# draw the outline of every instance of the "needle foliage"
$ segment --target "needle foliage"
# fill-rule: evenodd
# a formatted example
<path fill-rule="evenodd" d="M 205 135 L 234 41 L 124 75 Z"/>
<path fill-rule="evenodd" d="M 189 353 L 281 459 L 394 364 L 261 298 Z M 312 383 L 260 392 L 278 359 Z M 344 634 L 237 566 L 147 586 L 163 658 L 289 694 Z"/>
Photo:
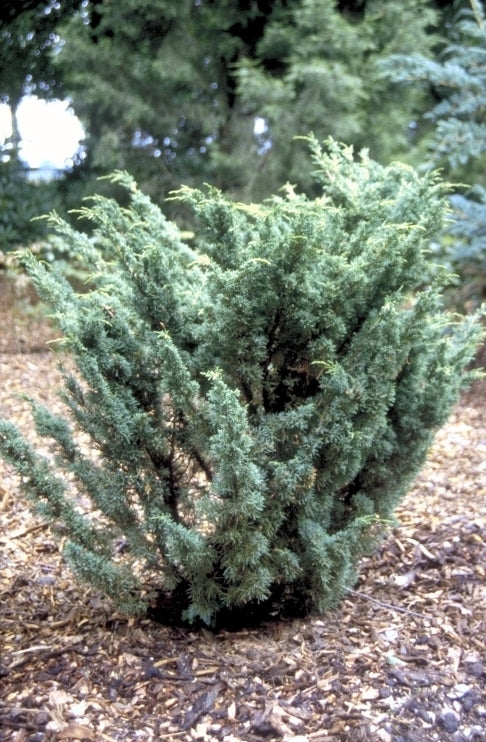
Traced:
<path fill-rule="evenodd" d="M 359 558 L 374 545 L 422 465 L 435 430 L 444 423 L 469 375 L 464 371 L 482 334 L 477 317 L 459 318 L 446 313 L 441 306 L 441 277 L 430 273 L 426 245 L 440 227 L 446 210 L 444 188 L 431 173 L 422 176 L 402 164 L 385 167 L 330 140 L 323 149 L 313 138 L 309 141 L 320 195 L 311 200 L 290 188 L 258 206 L 234 203 L 213 188 L 180 190 L 174 195 L 194 211 L 197 233 L 187 240 L 124 172 L 111 177 L 130 191 L 131 205 L 123 209 L 114 201 L 98 196 L 80 213 L 95 225 L 90 238 L 53 216 L 50 221 L 91 275 L 85 292 L 77 293 L 54 267 L 42 264 L 28 250 L 19 257 L 63 332 L 65 349 L 75 365 L 64 370 L 65 418 L 33 402 L 33 413 L 38 432 L 52 441 L 52 457 L 35 452 L 10 421 L 0 421 L 0 449 L 21 475 L 22 486 L 39 511 L 65 534 L 64 554 L 77 575 L 107 593 L 123 611 L 150 611 L 159 618 L 216 624 L 236 611 L 243 616 L 259 608 L 282 615 L 291 607 L 305 613 L 334 606 L 356 577 Z"/>

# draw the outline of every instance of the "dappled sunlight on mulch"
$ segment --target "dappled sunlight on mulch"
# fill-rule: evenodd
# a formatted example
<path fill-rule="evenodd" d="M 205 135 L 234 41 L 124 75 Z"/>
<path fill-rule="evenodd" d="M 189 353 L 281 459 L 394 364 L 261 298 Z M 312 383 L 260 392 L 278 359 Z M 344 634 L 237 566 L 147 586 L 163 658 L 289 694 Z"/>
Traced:
<path fill-rule="evenodd" d="M 397 524 L 375 555 L 362 561 L 359 580 L 337 611 L 317 617 L 265 625 L 258 629 L 234 632 L 184 631 L 118 615 L 101 595 L 74 582 L 48 529 L 28 511 L 11 470 L 0 462 L 0 625 L 2 648 L 0 659 L 0 739 L 10 742 L 34 742 L 62 740 L 191 740 L 312 742 L 349 741 L 408 742 L 486 740 L 486 382 L 482 381 L 463 397 L 446 426 L 438 434 L 427 463 L 414 488 L 397 512 Z M 13 340 L 7 348 L 5 332 L 0 351 L 0 414 L 10 417 L 32 436 L 27 404 L 17 393 L 27 391 L 47 404 L 60 405 L 55 393 L 60 381 L 54 353 L 21 353 Z"/>

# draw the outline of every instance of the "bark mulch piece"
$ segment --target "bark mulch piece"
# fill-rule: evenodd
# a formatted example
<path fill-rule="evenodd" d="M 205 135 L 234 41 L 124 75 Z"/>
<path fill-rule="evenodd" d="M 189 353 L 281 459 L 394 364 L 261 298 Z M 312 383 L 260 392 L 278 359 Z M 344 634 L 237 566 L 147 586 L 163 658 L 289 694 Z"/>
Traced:
<path fill-rule="evenodd" d="M 480 381 L 460 401 L 446 426 L 438 433 L 426 465 L 412 491 L 397 511 L 397 525 L 374 555 L 362 561 L 359 582 L 335 612 L 311 618 L 283 621 L 248 630 L 211 632 L 178 629 L 118 615 L 101 595 L 74 582 L 48 529 L 29 512 L 10 468 L 0 462 L 0 739 L 10 742 L 161 740 L 243 742 L 279 741 L 284 742 L 461 742 L 486 739 L 486 381 Z M 0 353 L 0 413 L 16 421 L 32 437 L 27 403 L 16 395 L 25 390 L 45 403 L 60 405 L 54 391 L 61 384 L 54 353 L 17 353 L 5 345 Z"/>

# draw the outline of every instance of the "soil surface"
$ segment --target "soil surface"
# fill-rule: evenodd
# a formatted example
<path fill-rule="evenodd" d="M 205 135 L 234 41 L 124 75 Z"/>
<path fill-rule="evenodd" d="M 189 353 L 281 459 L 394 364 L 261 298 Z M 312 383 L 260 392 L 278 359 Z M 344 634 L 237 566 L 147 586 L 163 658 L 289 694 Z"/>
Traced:
<path fill-rule="evenodd" d="M 11 742 L 51 742 L 64 740 L 250 742 L 279 740 L 283 742 L 458 742 L 486 740 L 486 381 L 479 381 L 462 398 L 444 428 L 437 435 L 426 464 L 412 491 L 397 510 L 397 525 L 374 555 L 361 561 L 360 580 L 335 612 L 310 618 L 266 624 L 256 629 L 216 633 L 171 628 L 117 614 L 102 595 L 76 583 L 62 561 L 58 544 L 43 523 L 30 514 L 11 469 L 0 461 L 0 740 Z M 15 421 L 31 438 L 33 434 L 27 404 L 18 394 L 25 391 L 53 407 L 60 405 L 56 390 L 60 384 L 56 354 L 45 347 L 56 336 L 39 312 L 27 286 L 1 282 L 0 287 L 0 414 Z"/>

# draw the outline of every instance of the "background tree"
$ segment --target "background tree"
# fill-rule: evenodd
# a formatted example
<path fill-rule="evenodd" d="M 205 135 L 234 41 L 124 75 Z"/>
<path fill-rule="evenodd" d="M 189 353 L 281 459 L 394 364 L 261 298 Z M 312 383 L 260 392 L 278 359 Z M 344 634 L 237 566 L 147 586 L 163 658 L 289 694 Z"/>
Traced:
<path fill-rule="evenodd" d="M 62 15 L 73 13 L 81 4 L 81 0 L 69 0 L 60 4 L 49 0 L 25 0 L 17 3 L 6 0 L 0 8 L 0 102 L 8 105 L 12 114 L 12 136 L 5 142 L 0 144 L 0 250 L 7 251 L 45 236 L 46 225 L 30 220 L 55 206 L 61 207 L 57 185 L 53 183 L 40 186 L 28 181 L 28 165 L 21 160 L 19 152 L 20 136 L 17 123 L 16 112 L 20 101 L 24 95 L 35 94 L 48 99 L 60 94 L 62 83 L 52 64 L 53 54 L 57 53 L 61 40 L 56 30 Z"/>
<path fill-rule="evenodd" d="M 368 1 L 364 12 L 340 11 L 333 0 L 293 0 L 210 3 L 157 1 L 143 7 L 129 0 L 115 4 L 106 2 L 88 3 L 82 13 L 74 14 L 60 31 L 65 43 L 55 62 L 88 132 L 88 156 L 83 167 L 87 172 L 104 173 L 119 166 L 128 170 L 152 193 L 159 196 L 180 184 L 207 181 L 238 197 L 257 198 L 270 193 L 288 180 L 301 184 L 302 173 L 307 172 L 304 147 L 290 143 L 294 135 L 305 135 L 312 130 L 319 138 L 331 134 L 349 143 L 368 146 L 382 162 L 405 154 L 409 148 L 408 124 L 422 95 L 413 90 L 401 95 L 378 73 L 376 62 L 382 56 L 397 51 L 405 53 L 431 48 L 436 40 L 431 30 L 438 19 L 426 0 L 413 0 L 409 3 Z M 255 119 L 262 124 L 261 134 L 255 135 Z"/>
<path fill-rule="evenodd" d="M 441 167 L 448 179 L 458 184 L 451 201 L 455 214 L 447 229 L 441 244 L 437 246 L 441 260 L 448 260 L 460 277 L 461 292 L 455 296 L 462 301 L 477 303 L 484 298 L 486 290 L 486 191 L 485 184 L 486 162 L 486 20 L 482 5 L 476 0 L 460 4 L 452 19 L 449 35 L 450 39 L 436 58 L 420 54 L 392 56 L 383 63 L 387 76 L 402 86 L 433 90 L 435 104 L 424 113 L 424 119 L 432 124 L 426 138 L 427 148 L 424 167 Z M 463 184 L 470 184 L 466 192 Z"/>
<path fill-rule="evenodd" d="M 66 87 L 76 101 L 76 109 L 88 131 L 87 158 L 82 169 L 91 174 L 103 174 L 116 167 L 123 167 L 131 172 L 159 197 L 182 182 L 209 181 L 228 190 L 241 188 L 248 174 L 249 163 L 258 156 L 252 121 L 239 107 L 233 66 L 239 58 L 250 52 L 271 14 L 284 2 L 200 3 L 159 0 L 143 7 L 129 0 L 115 4 L 103 2 L 88 3 L 82 14 L 75 14 L 61 29 L 66 43 L 56 62 Z"/>
<path fill-rule="evenodd" d="M 61 40 L 57 30 L 59 23 L 63 16 L 71 14 L 82 5 L 81 0 L 68 0 L 62 3 L 58 3 L 51 0 L 25 0 L 21 2 L 5 1 L 0 9 L 0 101 L 8 104 L 12 112 L 13 133 L 12 138 L 13 150 L 10 158 L 15 161 L 18 154 L 18 141 L 19 137 L 15 113 L 21 98 L 27 94 L 36 94 L 43 98 L 55 97 L 61 90 L 62 81 L 53 66 L 53 58 L 60 48 Z"/>
<path fill-rule="evenodd" d="M 5 73 L 0 79 L 9 101 L 30 89 L 43 96 L 68 95 L 88 134 L 83 158 L 60 186 L 69 205 L 78 203 L 83 193 L 114 188 L 95 179 L 118 167 L 128 170 L 159 203 L 180 183 L 197 184 L 206 181 L 243 200 L 261 199 L 289 181 L 310 189 L 307 149 L 292 137 L 313 131 L 320 139 L 331 134 L 360 148 L 365 145 L 381 163 L 402 158 L 416 165 L 424 152 L 416 146 L 423 134 L 410 127 L 431 105 L 433 90 L 413 85 L 399 90 L 382 72 L 380 61 L 397 52 L 407 57 L 419 51 L 433 56 L 439 47 L 436 28 L 444 29 L 450 3 L 434 3 L 429 0 L 369 0 L 365 2 L 324 0 L 226 0 L 222 3 L 193 0 L 156 0 L 142 5 L 132 0 L 57 3 L 45 2 L 5 3 L 2 12 L 3 51 L 17 71 L 9 80 Z"/>
<path fill-rule="evenodd" d="M 395 158 L 406 159 L 410 149 L 409 123 L 424 104 L 422 91 L 413 89 L 398 92 L 381 74 L 378 61 L 399 50 L 406 54 L 418 49 L 432 49 L 438 38 L 430 31 L 437 23 L 437 15 L 427 2 L 416 0 L 406 3 L 368 0 L 359 13 L 339 13 L 333 1 L 303 0 L 294 8 L 288 9 L 267 26 L 263 37 L 257 45 L 255 59 L 242 59 L 238 69 L 239 93 L 244 104 L 255 115 L 263 116 L 268 124 L 266 139 L 268 146 L 274 145 L 270 154 L 268 167 L 273 170 L 273 187 L 287 179 L 302 185 L 302 173 L 307 171 L 303 161 L 306 155 L 305 148 L 284 146 L 294 134 L 304 134 L 311 130 L 319 137 L 331 135 L 358 148 L 367 147 L 374 157 L 385 163 Z"/>

